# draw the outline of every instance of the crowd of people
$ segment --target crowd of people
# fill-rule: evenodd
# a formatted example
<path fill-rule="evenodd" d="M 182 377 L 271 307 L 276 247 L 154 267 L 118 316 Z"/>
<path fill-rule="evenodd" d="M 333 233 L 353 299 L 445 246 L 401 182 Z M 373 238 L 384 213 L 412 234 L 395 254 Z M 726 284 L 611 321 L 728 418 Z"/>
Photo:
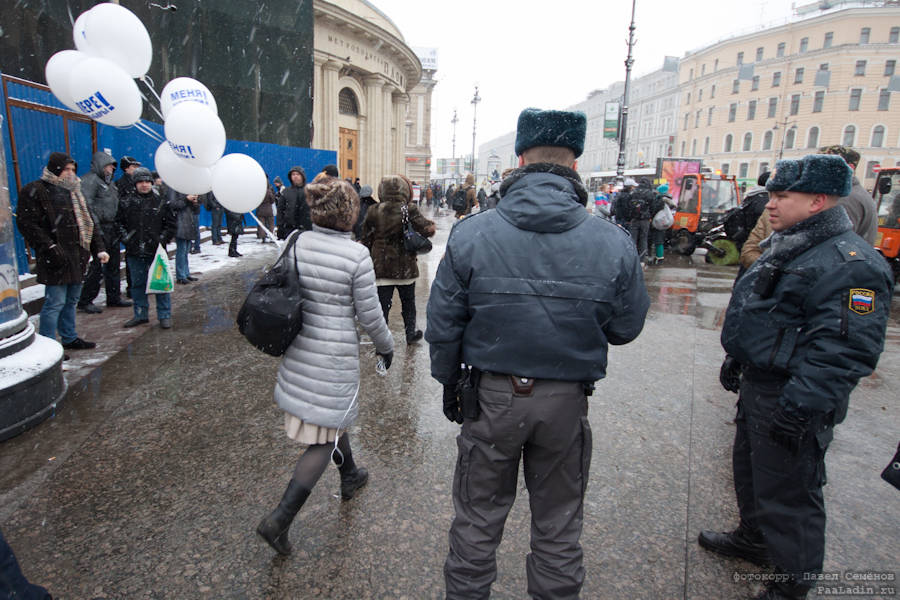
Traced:
<path fill-rule="evenodd" d="M 461 425 L 452 497 L 455 511 L 444 568 L 446 598 L 487 598 L 497 574 L 496 551 L 516 493 L 519 464 L 523 461 L 531 511 L 531 550 L 526 559 L 528 594 L 536 598 L 578 598 L 585 576 L 580 538 L 592 447 L 587 401 L 606 372 L 609 345 L 628 344 L 641 333 L 650 304 L 642 267 L 663 243 L 649 223 L 670 201 L 667 187 L 628 179 L 620 192 L 588 210 L 588 194 L 575 169 L 584 145 L 587 118 L 579 112 L 527 109 L 519 115 L 515 148 L 520 165 L 479 191 L 471 174 L 457 187 L 427 186 L 421 201 L 439 207 L 443 199 L 457 217 L 429 293 L 424 338 L 430 346 L 431 374 L 443 387 L 441 408 L 448 421 Z M 824 557 L 824 457 L 835 426 L 845 418 L 850 390 L 874 369 L 883 346 L 893 284 L 890 269 L 869 242 L 871 201 L 854 195 L 854 155 L 834 146 L 799 160 L 783 160 L 765 184 L 767 234 L 735 284 L 720 340 L 728 355 L 719 375 L 724 388 L 739 393 L 732 463 L 741 524 L 732 532 L 701 531 L 698 544 L 710 551 L 777 568 L 761 599 L 805 599 Z M 406 344 L 423 340 L 416 313 L 417 257 L 403 246 L 406 227 L 427 238 L 437 229 L 415 200 L 416 185 L 401 174 L 382 178 L 377 189 L 341 178 L 331 165 L 307 183 L 304 168 L 294 166 L 261 203 L 263 222 L 292 243 L 303 296 L 303 327 L 281 359 L 274 390 L 287 436 L 304 446 L 279 503 L 255 530 L 278 554 L 290 554 L 289 528 L 330 461 L 339 467 L 341 499 L 350 501 L 370 477 L 355 461 L 348 432 L 359 412 L 359 326 L 371 339 L 383 369 L 391 368 L 395 343 L 387 324 L 395 291 L 399 297 Z M 101 274 L 107 283 L 107 306 L 129 306 L 119 295 L 118 268 L 108 268 L 112 247 L 124 244 L 134 315 L 127 328 L 149 322 L 146 276 L 158 246 L 176 240 L 176 278 L 181 285 L 193 281 L 187 264 L 201 203 L 214 212 L 217 201 L 153 188 L 155 175 L 128 156 L 119 161 L 125 175 L 113 183 L 114 161 L 98 152 L 85 182 L 78 179 L 73 159 L 53 152 L 41 178 L 19 194 L 19 228 L 37 257 L 37 279 L 48 287 L 39 332 L 54 339 L 58 333 L 66 350 L 94 347 L 75 330 L 75 306 L 91 306 Z M 160 327 L 172 327 L 169 294 L 155 294 Z M 240 222 L 226 212 L 234 257 Z M 572 249 L 592 249 L 572 261 Z M 92 256 L 101 265 L 86 269 Z"/>

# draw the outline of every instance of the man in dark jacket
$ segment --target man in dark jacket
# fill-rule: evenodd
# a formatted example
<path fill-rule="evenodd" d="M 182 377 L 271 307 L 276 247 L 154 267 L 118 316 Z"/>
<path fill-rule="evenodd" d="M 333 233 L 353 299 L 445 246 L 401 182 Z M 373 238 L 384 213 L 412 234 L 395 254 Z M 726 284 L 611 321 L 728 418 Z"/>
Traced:
<path fill-rule="evenodd" d="M 175 216 L 176 228 L 175 240 L 176 244 L 176 284 L 188 284 L 198 279 L 190 275 L 189 258 L 189 252 L 196 235 L 200 208 L 198 195 L 192 194 L 188 195 L 177 192 L 173 189 L 168 189 L 167 199 L 171 209 Z"/>
<path fill-rule="evenodd" d="M 612 203 L 613 209 L 612 215 L 614 215 L 616 224 L 630 231 L 631 218 L 631 196 L 637 186 L 637 182 L 630 178 L 624 180 L 622 191 L 616 195 L 614 202 Z"/>
<path fill-rule="evenodd" d="M 80 339 L 75 328 L 76 305 L 80 297 L 85 270 L 93 253 L 104 265 L 109 259 L 80 188 L 80 181 L 76 175 L 77 165 L 71 157 L 59 152 L 50 153 L 47 165 L 40 179 L 27 184 L 18 194 L 17 225 L 25 241 L 36 253 L 36 269 L 37 281 L 45 285 L 44 303 L 40 315 L 39 334 L 55 340 L 58 331 L 63 347 L 72 350 L 94 348 L 97 344 Z"/>
<path fill-rule="evenodd" d="M 637 188 L 632 191 L 628 200 L 630 202 L 629 213 L 630 218 L 629 225 L 629 231 L 636 246 L 641 262 L 647 261 L 649 254 L 648 246 L 650 225 L 653 215 L 653 209 L 658 195 L 652 187 L 649 178 L 641 178 Z"/>
<path fill-rule="evenodd" d="M 129 156 L 123 156 L 120 160 L 120 168 L 124 173 L 115 183 L 120 198 L 133 194 L 135 190 L 135 184 L 132 177 L 135 170 L 143 165 L 133 157 Z"/>
<path fill-rule="evenodd" d="M 728 355 L 720 377 L 727 390 L 739 392 L 733 458 L 734 482 L 740 516 L 739 528 L 726 534 L 703 530 L 698 538 L 701 546 L 724 555 L 742 558 L 761 565 L 773 565 L 784 580 L 771 583 L 761 599 L 803 599 L 823 567 L 826 519 L 822 489 L 825 482 L 824 457 L 835 426 L 845 418 L 850 394 L 860 378 L 872 373 L 882 352 L 893 285 L 891 271 L 884 258 L 852 230 L 852 224 L 838 199 L 850 193 L 852 171 L 839 156 L 809 155 L 800 160 L 780 160 L 766 186 L 770 196 L 766 208 L 774 233 L 760 244 L 765 251 L 735 284 L 720 339 Z M 739 379 L 734 374 L 735 363 L 742 367 Z"/>
<path fill-rule="evenodd" d="M 142 167 L 135 170 L 133 176 L 136 188 L 134 193 L 122 199 L 117 215 L 117 223 L 120 229 L 120 235 L 126 249 L 126 258 L 132 274 L 132 291 L 134 302 L 134 317 L 125 323 L 123 327 L 132 327 L 149 322 L 149 302 L 146 291 L 148 275 L 159 245 L 165 246 L 175 237 L 176 231 L 175 215 L 167 199 L 161 198 L 153 191 L 151 172 Z M 152 294 L 156 297 L 156 309 L 161 328 L 171 328 L 171 294 L 167 293 Z"/>
<path fill-rule="evenodd" d="M 297 229 L 304 231 L 311 230 L 312 226 L 310 210 L 305 197 L 305 187 L 306 181 L 305 172 L 302 167 L 296 166 L 289 169 L 288 178 L 291 183 L 290 187 L 284 189 L 277 201 L 277 212 L 276 216 L 277 228 L 277 237 L 282 240 L 287 238 L 291 232 Z"/>
<path fill-rule="evenodd" d="M 121 299 L 121 287 L 120 272 L 121 268 L 120 241 L 115 220 L 119 202 L 118 190 L 111 179 L 116 167 L 114 158 L 105 152 L 99 151 L 93 155 L 91 170 L 82 179 L 80 188 L 97 227 L 95 234 L 102 237 L 103 244 L 110 258 L 104 265 L 94 254 L 85 278 L 80 298 L 77 307 L 86 313 L 98 313 L 103 311 L 92 303 L 99 293 L 102 276 L 105 285 L 106 307 L 124 307 L 131 306 L 132 302 Z"/>
<path fill-rule="evenodd" d="M 487 598 L 496 575 L 495 552 L 516 493 L 518 468 L 522 455 L 532 515 L 531 554 L 527 556 L 528 594 L 537 598 L 577 598 L 584 580 L 580 539 L 583 517 L 583 499 L 589 471 L 591 444 L 587 398 L 596 380 L 605 377 L 608 344 L 627 344 L 640 333 L 650 303 L 638 258 L 626 232 L 605 220 L 591 218 L 585 208 L 588 196 L 575 169 L 577 157 L 582 153 L 586 126 L 584 113 L 527 109 L 519 115 L 515 148 L 521 166 L 501 184 L 502 201 L 496 208 L 459 221 L 451 231 L 428 301 L 426 340 L 430 343 L 431 373 L 444 387 L 444 412 L 449 420 L 464 424 L 457 442 L 459 454 L 453 487 L 455 517 L 450 532 L 450 547 L 444 569 L 447 599 Z M 461 392 L 460 363 L 472 368 L 462 376 Z"/>
<path fill-rule="evenodd" d="M 356 224 L 353 229 L 353 233 L 356 240 L 360 240 L 362 236 L 362 226 L 369 208 L 377 203 L 372 196 L 373 190 L 370 185 L 362 185 L 359 192 L 359 213 Z"/>
<path fill-rule="evenodd" d="M 852 179 L 852 185 L 850 193 L 839 200 L 839 204 L 844 207 L 853 225 L 854 231 L 868 243 L 874 246 L 877 233 L 878 222 L 877 209 L 874 200 L 861 184 L 855 174 Z M 841 156 L 854 173 L 860 159 L 860 154 L 851 148 L 839 145 L 835 145 L 821 148 L 820 153 Z"/>

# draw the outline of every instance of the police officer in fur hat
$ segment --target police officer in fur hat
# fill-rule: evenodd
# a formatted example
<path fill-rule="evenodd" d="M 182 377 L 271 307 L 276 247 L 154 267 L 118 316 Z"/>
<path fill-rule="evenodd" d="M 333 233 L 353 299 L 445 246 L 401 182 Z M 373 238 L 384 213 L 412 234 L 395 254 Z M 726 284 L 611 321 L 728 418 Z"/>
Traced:
<path fill-rule="evenodd" d="M 579 541 L 582 530 L 583 505 L 591 454 L 591 432 L 586 413 L 594 382 L 605 377 L 608 344 L 627 344 L 641 332 L 649 303 L 637 253 L 626 232 L 607 220 L 593 218 L 585 209 L 588 194 L 574 168 L 584 145 L 586 119 L 583 113 L 527 109 L 519 115 L 515 148 L 521 166 L 502 180 L 498 207 L 458 221 L 451 232 L 428 299 L 426 340 L 430 343 L 431 375 L 444 386 L 443 412 L 450 421 L 462 424 L 453 490 L 455 512 L 444 570 L 447 599 L 487 598 L 496 575 L 495 553 L 516 494 L 519 461 L 523 459 L 532 517 L 531 551 L 526 560 L 529 595 L 536 598 L 578 598 L 584 580 L 583 555 Z"/>
<path fill-rule="evenodd" d="M 735 284 L 720 338 L 734 369 L 740 364 L 739 378 L 730 377 L 723 367 L 723 385 L 739 394 L 733 455 L 734 484 L 740 516 L 738 529 L 725 533 L 701 531 L 699 545 L 716 553 L 774 567 L 779 576 L 758 599 L 804 599 L 824 564 L 825 516 L 822 488 L 825 482 L 824 456 L 836 425 L 846 417 L 849 395 L 859 380 L 873 372 L 883 347 L 893 285 L 890 268 L 883 258 L 853 231 L 850 219 L 838 200 L 850 193 L 852 171 L 839 155 L 809 155 L 800 160 L 780 160 L 766 185 L 770 197 L 766 209 L 774 233 L 760 244 L 764 252 Z"/>

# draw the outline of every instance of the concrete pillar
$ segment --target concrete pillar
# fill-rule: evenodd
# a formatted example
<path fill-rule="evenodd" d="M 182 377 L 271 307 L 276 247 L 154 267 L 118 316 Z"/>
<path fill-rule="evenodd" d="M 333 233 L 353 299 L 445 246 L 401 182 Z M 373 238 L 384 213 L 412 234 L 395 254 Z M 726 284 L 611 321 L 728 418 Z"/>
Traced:
<path fill-rule="evenodd" d="M 314 78 L 313 91 L 313 119 L 314 127 L 313 136 L 311 143 L 311 148 L 322 148 L 323 140 L 323 134 L 325 127 L 323 112 L 323 101 L 325 94 L 322 70 L 327 59 L 318 57 L 314 57 L 314 70 L 313 74 Z"/>
<path fill-rule="evenodd" d="M 408 131 L 406 120 L 409 103 L 409 97 L 401 91 L 393 96 L 394 118 L 393 120 L 395 133 L 392 153 L 394 165 L 394 173 L 406 175 L 406 164 L 405 160 Z"/>
<path fill-rule="evenodd" d="M 326 61 L 323 66 L 324 95 L 323 100 L 323 123 L 326 128 L 321 139 L 323 143 L 322 149 L 338 151 L 339 147 L 338 114 L 338 80 L 340 64 L 333 61 Z"/>
<path fill-rule="evenodd" d="M 383 158 L 382 163 L 381 177 L 398 173 L 394 160 L 393 147 L 394 133 L 396 125 L 394 122 L 394 110 L 392 97 L 394 88 L 392 84 L 385 82 L 382 91 L 382 104 L 383 136 L 381 139 L 380 150 Z"/>

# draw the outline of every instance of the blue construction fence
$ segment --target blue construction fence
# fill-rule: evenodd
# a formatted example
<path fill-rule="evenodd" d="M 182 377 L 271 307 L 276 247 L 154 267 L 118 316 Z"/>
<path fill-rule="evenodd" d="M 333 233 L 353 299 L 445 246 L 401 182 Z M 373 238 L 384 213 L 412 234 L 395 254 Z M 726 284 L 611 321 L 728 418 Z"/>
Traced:
<path fill-rule="evenodd" d="M 67 151 L 77 161 L 79 177 L 89 172 L 93 153 L 93 128 L 91 123 L 71 119 L 57 112 L 45 112 L 35 108 L 9 104 L 9 99 L 61 110 L 75 116 L 48 91 L 7 79 L 0 91 L 0 130 L 7 161 L 8 184 L 12 214 L 15 219 L 18 195 L 13 162 L 11 124 L 13 131 L 21 186 L 40 177 L 50 155 L 53 151 Z M 330 151 L 228 139 L 224 153 L 244 153 L 258 161 L 267 174 L 270 184 L 279 175 L 286 185 L 291 184 L 286 172 L 293 166 L 303 166 L 309 180 L 326 165 L 337 163 L 336 151 Z M 126 155 L 134 157 L 153 171 L 153 161 L 159 142 L 135 127 L 119 128 L 96 124 L 97 150 L 109 152 L 117 160 Z M 15 243 L 19 275 L 29 272 L 24 242 L 16 227 Z M 164 137 L 162 124 L 142 120 L 143 125 Z M 200 214 L 200 226 L 208 226 L 212 223 L 209 212 L 204 208 Z M 244 215 L 245 224 L 255 226 L 256 222 L 248 215 Z M 113 178 L 118 178 L 122 172 L 117 170 Z"/>

